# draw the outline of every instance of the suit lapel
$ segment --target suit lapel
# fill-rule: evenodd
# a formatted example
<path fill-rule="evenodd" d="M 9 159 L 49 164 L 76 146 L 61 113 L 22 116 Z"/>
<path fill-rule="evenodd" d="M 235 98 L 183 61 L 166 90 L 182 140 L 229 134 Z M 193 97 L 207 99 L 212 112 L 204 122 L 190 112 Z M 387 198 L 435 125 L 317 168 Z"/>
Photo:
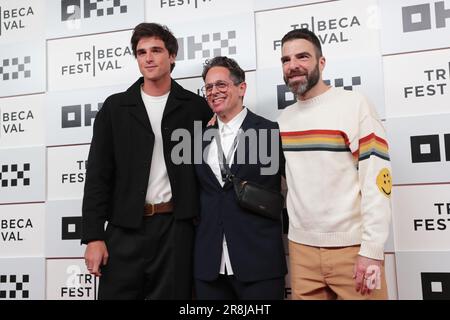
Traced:
<path fill-rule="evenodd" d="M 258 124 L 259 122 L 255 114 L 253 113 L 249 110 L 247 110 L 247 114 L 242 124 L 241 128 L 245 133 L 248 129 L 257 130 L 258 128 Z M 239 171 L 243 165 L 242 163 L 238 163 L 238 154 L 239 146 L 245 143 L 245 138 L 241 135 L 238 142 L 238 146 L 233 158 L 233 163 L 230 169 L 233 175 L 237 175 Z M 245 146 L 245 159 L 249 159 L 248 151 L 249 153 L 249 148 L 248 144 L 246 145 Z M 255 133 L 258 134 L 258 132 Z"/>
<path fill-rule="evenodd" d="M 216 177 L 216 176 L 207 162 L 206 163 L 207 158 L 203 159 L 202 158 L 202 163 L 201 165 L 204 170 L 204 171 L 211 181 L 217 188 L 221 189 L 222 187 Z M 202 148 L 202 152 L 204 153 L 206 148 L 212 143 L 216 143 L 210 140 L 208 140 L 201 142 L 203 143 Z M 204 137 L 208 131 L 211 130 L 218 130 L 218 126 L 217 121 L 214 126 L 207 127 L 204 132 Z M 209 155 L 205 154 L 205 158 Z"/>

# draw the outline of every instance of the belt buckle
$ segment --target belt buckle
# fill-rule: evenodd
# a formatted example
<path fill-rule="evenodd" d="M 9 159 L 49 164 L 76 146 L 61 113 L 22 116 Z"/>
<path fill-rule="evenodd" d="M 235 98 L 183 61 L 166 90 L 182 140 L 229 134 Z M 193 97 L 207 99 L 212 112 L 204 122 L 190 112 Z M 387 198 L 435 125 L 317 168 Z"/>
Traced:
<path fill-rule="evenodd" d="M 152 202 L 150 205 L 151 205 L 151 214 L 150 212 L 149 216 L 153 216 L 156 212 L 155 211 L 155 206 Z"/>

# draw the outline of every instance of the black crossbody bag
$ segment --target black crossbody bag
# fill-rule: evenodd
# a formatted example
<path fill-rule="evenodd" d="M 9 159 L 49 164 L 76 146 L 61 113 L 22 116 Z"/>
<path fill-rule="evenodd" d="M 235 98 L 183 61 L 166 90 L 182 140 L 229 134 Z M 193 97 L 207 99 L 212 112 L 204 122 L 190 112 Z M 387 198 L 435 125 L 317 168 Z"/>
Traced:
<path fill-rule="evenodd" d="M 284 199 L 281 193 L 267 188 L 253 182 L 245 180 L 233 175 L 228 164 L 228 159 L 236 148 L 239 134 L 236 136 L 227 158 L 226 159 L 222 148 L 219 133 L 216 136 L 216 142 L 218 150 L 219 162 L 222 178 L 224 182 L 229 181 L 233 183 L 234 188 L 239 205 L 253 213 L 255 213 L 270 219 L 279 220 L 284 206 Z"/>

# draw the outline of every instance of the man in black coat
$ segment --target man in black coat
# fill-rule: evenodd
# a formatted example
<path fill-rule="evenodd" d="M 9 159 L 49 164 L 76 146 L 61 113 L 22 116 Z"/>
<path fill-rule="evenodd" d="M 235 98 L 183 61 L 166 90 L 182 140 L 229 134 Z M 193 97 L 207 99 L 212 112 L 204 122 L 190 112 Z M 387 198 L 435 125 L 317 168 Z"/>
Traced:
<path fill-rule="evenodd" d="M 194 254 L 195 295 L 200 299 L 284 299 L 284 277 L 287 271 L 282 238 L 280 211 L 276 219 L 271 219 L 241 207 L 237 199 L 232 183 L 227 179 L 221 155 L 225 156 L 230 163 L 231 173 L 240 178 L 260 185 L 279 193 L 281 186 L 281 172 L 284 167 L 284 160 L 280 143 L 278 125 L 247 110 L 243 105 L 243 98 L 246 90 L 245 73 L 234 60 L 226 57 L 216 57 L 206 64 L 203 73 L 205 82 L 204 93 L 211 108 L 217 115 L 216 126 L 206 129 L 203 138 L 204 162 L 195 166 L 201 189 L 201 213 L 196 228 L 196 236 Z M 209 142 L 208 137 L 214 130 L 216 136 Z"/>
<path fill-rule="evenodd" d="M 194 234 L 193 219 L 199 212 L 198 189 L 193 165 L 188 163 L 174 164 L 171 158 L 172 150 L 177 143 L 170 138 L 174 129 L 185 129 L 193 136 L 194 120 L 200 120 L 205 123 L 213 116 L 203 98 L 184 89 L 171 78 L 178 47 L 177 40 L 166 27 L 153 23 L 142 23 L 135 27 L 131 40 L 132 48 L 143 76 L 126 91 L 108 97 L 96 117 L 88 161 L 82 211 L 83 220 L 82 231 L 82 243 L 86 243 L 85 262 L 90 273 L 100 277 L 98 299 L 190 299 L 192 292 L 192 255 Z"/>

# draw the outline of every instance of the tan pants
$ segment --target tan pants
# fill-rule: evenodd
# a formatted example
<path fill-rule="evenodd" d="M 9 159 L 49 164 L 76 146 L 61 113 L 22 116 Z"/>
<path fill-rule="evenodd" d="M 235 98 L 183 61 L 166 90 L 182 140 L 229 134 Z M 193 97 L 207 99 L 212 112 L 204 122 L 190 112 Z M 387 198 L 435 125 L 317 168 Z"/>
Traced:
<path fill-rule="evenodd" d="M 345 299 L 356 300 L 360 299 L 371 300 L 380 300 L 388 298 L 384 267 L 382 267 L 381 282 L 381 289 L 372 291 L 369 295 L 363 295 L 355 290 L 355 281 L 353 278 L 353 268 L 361 246 L 337 247 L 331 247 L 325 248 L 308 246 L 289 241 L 289 245 L 290 275 L 293 300 L 316 299 Z"/>

